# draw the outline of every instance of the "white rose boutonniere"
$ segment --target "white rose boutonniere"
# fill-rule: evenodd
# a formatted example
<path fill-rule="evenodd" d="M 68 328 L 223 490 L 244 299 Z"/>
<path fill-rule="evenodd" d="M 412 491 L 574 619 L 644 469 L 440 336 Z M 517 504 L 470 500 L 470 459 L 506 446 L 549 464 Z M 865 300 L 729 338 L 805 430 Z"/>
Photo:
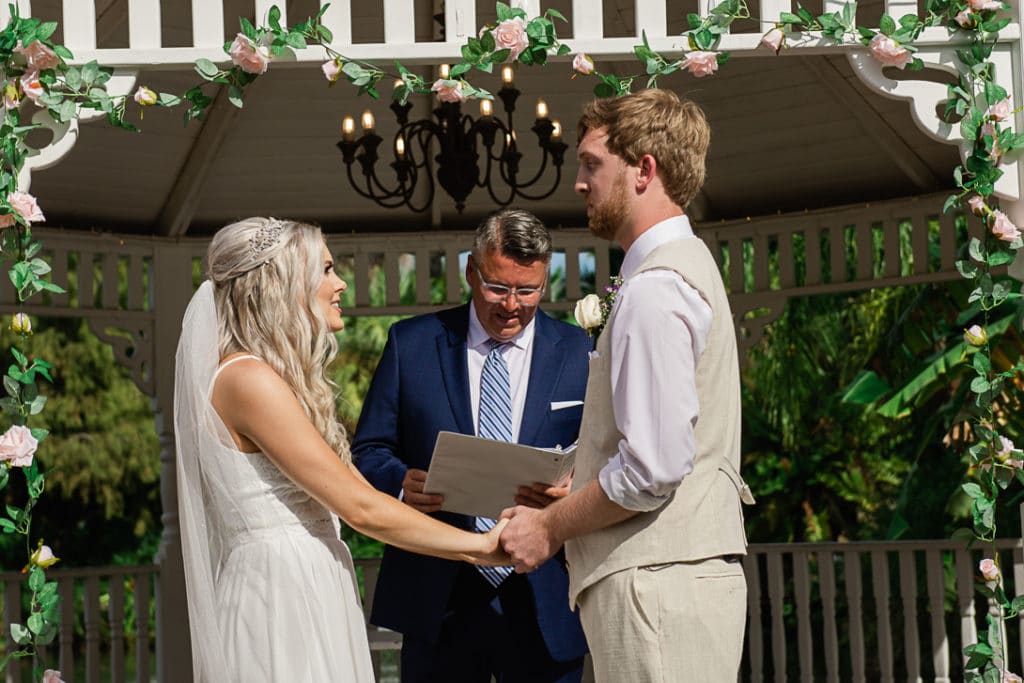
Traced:
<path fill-rule="evenodd" d="M 590 336 L 595 338 L 599 336 L 605 325 L 622 282 L 621 277 L 615 276 L 611 278 L 611 284 L 605 288 L 605 295 L 590 294 L 577 302 L 574 311 L 574 316 L 577 322 Z"/>

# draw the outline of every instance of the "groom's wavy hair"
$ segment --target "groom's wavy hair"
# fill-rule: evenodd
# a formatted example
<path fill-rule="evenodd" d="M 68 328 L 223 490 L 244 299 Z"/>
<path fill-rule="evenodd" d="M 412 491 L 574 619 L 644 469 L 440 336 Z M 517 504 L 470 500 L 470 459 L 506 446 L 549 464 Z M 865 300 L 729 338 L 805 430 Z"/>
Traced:
<path fill-rule="evenodd" d="M 208 276 L 213 283 L 219 324 L 219 357 L 242 351 L 254 354 L 268 364 L 289 386 L 317 429 L 331 447 L 347 462 L 352 461 L 344 428 L 336 418 L 335 387 L 326 374 L 326 368 L 337 352 L 338 344 L 315 297 L 323 278 L 323 238 L 319 227 L 293 221 L 254 217 L 228 225 L 216 233 L 208 249 Z"/>
<path fill-rule="evenodd" d="M 654 156 L 667 193 L 674 202 L 685 210 L 704 183 L 706 172 L 706 155 L 710 140 L 710 129 L 704 114 L 697 104 L 688 100 L 682 100 L 671 90 L 649 89 L 614 98 L 604 98 L 593 100 L 585 106 L 578 124 L 578 140 L 582 140 L 587 130 L 607 128 L 607 149 L 631 165 L 636 165 L 645 154 Z"/>

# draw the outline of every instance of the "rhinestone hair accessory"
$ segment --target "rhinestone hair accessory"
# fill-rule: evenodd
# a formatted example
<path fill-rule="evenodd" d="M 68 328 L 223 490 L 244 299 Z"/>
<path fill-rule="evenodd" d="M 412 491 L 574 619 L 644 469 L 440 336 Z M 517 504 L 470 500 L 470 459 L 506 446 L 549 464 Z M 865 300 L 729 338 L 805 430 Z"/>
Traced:
<path fill-rule="evenodd" d="M 284 223 L 278 219 L 274 218 L 269 218 L 267 224 L 257 230 L 249 240 L 250 253 L 253 259 L 257 260 L 261 259 L 264 253 L 278 242 L 284 229 Z"/>

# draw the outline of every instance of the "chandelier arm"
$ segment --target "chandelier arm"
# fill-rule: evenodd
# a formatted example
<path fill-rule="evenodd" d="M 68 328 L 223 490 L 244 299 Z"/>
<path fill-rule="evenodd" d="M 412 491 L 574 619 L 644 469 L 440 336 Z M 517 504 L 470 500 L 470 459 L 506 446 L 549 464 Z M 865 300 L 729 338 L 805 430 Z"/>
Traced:
<path fill-rule="evenodd" d="M 544 151 L 541 164 L 537 171 L 530 180 L 523 182 L 517 182 L 515 187 L 527 188 L 531 187 L 540 180 L 547 168 L 549 155 L 546 149 Z"/>
<path fill-rule="evenodd" d="M 517 189 L 518 196 L 529 201 L 539 201 L 550 197 L 557 189 L 561 180 L 562 170 L 560 166 L 555 166 L 556 174 L 553 182 L 550 188 L 545 193 L 538 195 L 532 195 Z"/>

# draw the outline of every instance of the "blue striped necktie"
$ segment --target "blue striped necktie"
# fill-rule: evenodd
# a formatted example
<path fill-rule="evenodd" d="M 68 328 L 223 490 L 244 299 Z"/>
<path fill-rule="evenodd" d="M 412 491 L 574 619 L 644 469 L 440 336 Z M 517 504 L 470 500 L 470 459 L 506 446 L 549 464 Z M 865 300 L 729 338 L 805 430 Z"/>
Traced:
<path fill-rule="evenodd" d="M 510 383 L 508 366 L 502 354 L 503 349 L 509 344 L 491 340 L 491 348 L 486 358 L 481 375 L 479 410 L 478 436 L 508 442 L 512 441 L 512 420 Z M 477 567 L 486 580 L 496 587 L 513 572 L 513 567 Z M 483 532 L 490 530 L 495 524 L 495 520 L 478 516 L 475 521 L 476 530 Z"/>

